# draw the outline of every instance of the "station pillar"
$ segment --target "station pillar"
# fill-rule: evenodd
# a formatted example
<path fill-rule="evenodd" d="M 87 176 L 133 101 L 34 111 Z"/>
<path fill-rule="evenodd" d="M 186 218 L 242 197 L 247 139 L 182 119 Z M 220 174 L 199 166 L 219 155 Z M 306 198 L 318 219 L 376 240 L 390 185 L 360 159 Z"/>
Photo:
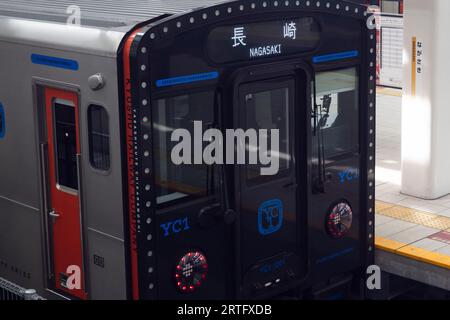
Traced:
<path fill-rule="evenodd" d="M 402 193 L 425 199 L 437 199 L 450 193 L 450 43 L 450 0 L 406 0 L 404 10 L 404 57 L 403 68 L 404 82 L 402 112 Z"/>

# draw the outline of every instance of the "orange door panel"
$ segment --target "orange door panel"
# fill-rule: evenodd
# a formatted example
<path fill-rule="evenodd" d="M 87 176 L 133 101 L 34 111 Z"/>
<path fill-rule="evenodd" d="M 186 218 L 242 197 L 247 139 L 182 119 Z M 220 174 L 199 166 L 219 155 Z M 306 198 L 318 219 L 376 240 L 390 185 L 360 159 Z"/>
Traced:
<path fill-rule="evenodd" d="M 50 88 L 45 88 L 45 108 L 48 143 L 48 179 L 50 195 L 50 208 L 49 217 L 51 233 L 52 259 L 54 274 L 55 288 L 82 299 L 86 298 L 84 284 L 82 243 L 80 201 L 78 171 L 78 160 L 80 153 L 78 109 L 78 97 L 76 93 Z"/>

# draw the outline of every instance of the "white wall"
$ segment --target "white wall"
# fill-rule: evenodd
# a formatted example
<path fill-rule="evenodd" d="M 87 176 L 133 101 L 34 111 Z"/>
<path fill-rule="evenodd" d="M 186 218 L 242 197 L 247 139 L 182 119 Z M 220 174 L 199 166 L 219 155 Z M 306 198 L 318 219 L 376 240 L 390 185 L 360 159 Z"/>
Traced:
<path fill-rule="evenodd" d="M 434 199 L 450 194 L 450 105 L 449 101 L 450 93 L 450 63 L 447 56 L 450 51 L 450 0 L 405 0 L 404 27 L 404 85 L 402 113 L 402 193 L 426 199 Z M 416 73 L 415 87 L 413 79 L 414 75 L 412 64 L 413 53 L 413 37 L 423 43 L 422 74 Z"/>

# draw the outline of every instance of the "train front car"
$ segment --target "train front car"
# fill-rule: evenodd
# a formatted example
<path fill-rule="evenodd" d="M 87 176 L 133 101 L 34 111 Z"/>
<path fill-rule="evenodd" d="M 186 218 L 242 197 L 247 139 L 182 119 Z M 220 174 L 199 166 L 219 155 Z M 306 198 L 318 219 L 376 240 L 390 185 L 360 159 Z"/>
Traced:
<path fill-rule="evenodd" d="M 130 249 L 133 297 L 144 299 L 222 299 L 270 298 L 294 289 L 299 296 L 319 299 L 346 298 L 351 289 L 360 288 L 367 266 L 373 263 L 374 202 L 375 84 L 375 31 L 363 6 L 343 1 L 321 0 L 314 1 L 270 0 L 264 1 L 233 1 L 166 18 L 142 28 L 131 35 L 123 49 L 126 124 L 128 153 L 128 186 L 130 217 Z"/>

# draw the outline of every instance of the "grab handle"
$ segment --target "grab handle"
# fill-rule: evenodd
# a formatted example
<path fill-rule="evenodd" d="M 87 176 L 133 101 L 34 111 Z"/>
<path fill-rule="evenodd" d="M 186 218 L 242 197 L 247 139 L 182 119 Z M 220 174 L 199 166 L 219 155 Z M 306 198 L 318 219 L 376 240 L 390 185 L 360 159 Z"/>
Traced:
<path fill-rule="evenodd" d="M 54 210 L 53 210 L 48 213 L 50 217 L 54 218 L 58 218 L 61 216 Z"/>

